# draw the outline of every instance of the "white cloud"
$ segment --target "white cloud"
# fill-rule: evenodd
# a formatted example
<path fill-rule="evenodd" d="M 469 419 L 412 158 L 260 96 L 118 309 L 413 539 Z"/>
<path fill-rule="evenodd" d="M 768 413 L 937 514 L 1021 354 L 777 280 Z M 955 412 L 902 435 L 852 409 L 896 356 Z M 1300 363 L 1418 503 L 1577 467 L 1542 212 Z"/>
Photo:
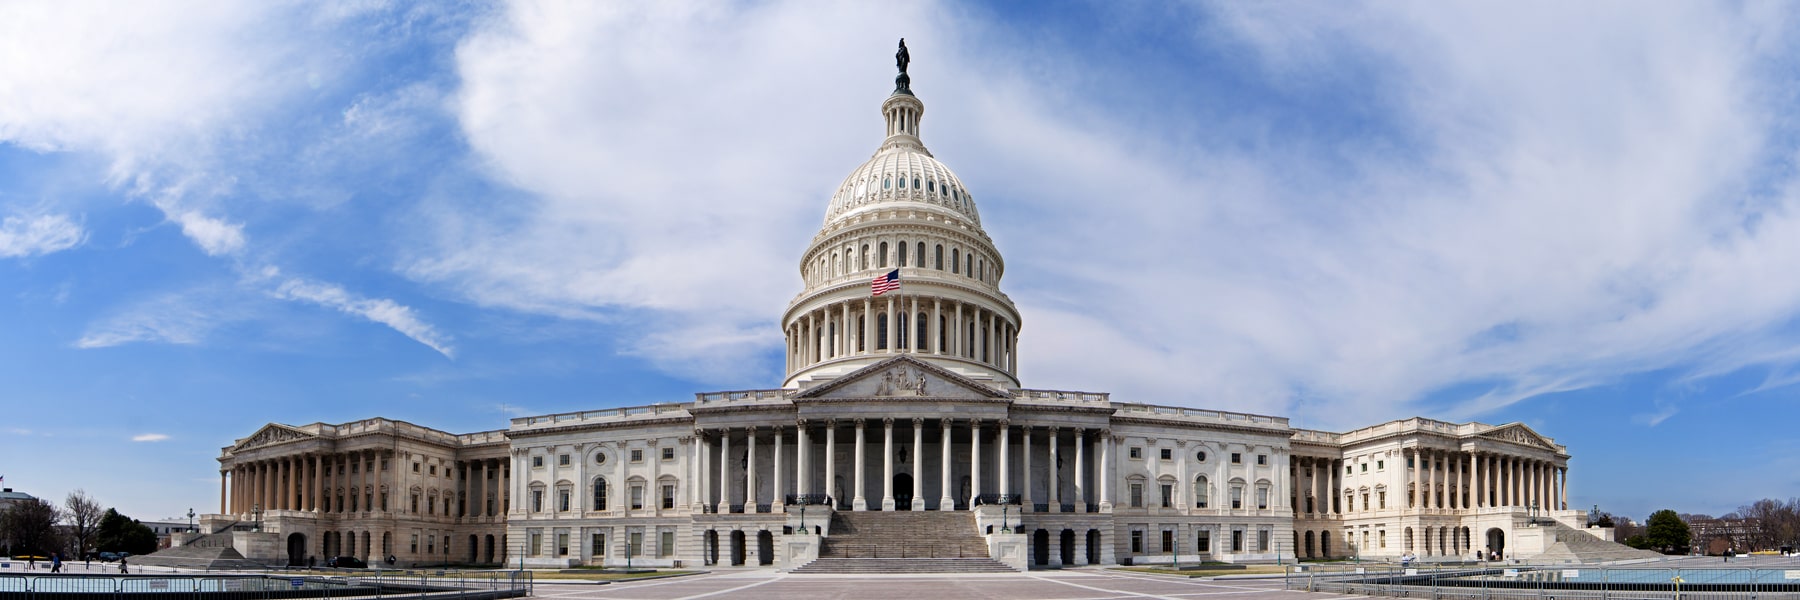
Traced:
<path fill-rule="evenodd" d="M 453 357 L 454 353 L 449 337 L 421 319 L 412 308 L 384 298 L 364 298 L 351 293 L 339 285 L 296 278 L 288 278 L 276 285 L 271 293 L 277 298 L 302 301 L 333 309 L 385 325 L 447 357 Z"/>
<path fill-rule="evenodd" d="M 158 442 L 170 439 L 169 435 L 158 433 L 147 433 L 134 436 L 130 440 L 134 442 Z"/>
<path fill-rule="evenodd" d="M 86 233 L 82 226 L 65 215 L 40 215 L 31 217 L 11 216 L 0 219 L 0 258 L 27 257 L 53 253 L 79 246 L 86 239 Z"/>
<path fill-rule="evenodd" d="M 93 322 L 75 343 L 75 347 L 85 349 L 102 348 L 142 342 L 188 345 L 200 343 L 210 332 L 223 323 L 236 318 L 233 314 L 220 308 L 212 290 L 203 290 L 193 292 L 160 294 L 129 304 L 113 314 Z"/>

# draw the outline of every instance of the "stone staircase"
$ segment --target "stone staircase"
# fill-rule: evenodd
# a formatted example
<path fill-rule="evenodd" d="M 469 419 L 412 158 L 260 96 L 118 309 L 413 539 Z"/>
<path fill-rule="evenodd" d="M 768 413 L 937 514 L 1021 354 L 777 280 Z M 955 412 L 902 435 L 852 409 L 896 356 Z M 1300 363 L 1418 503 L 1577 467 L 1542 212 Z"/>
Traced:
<path fill-rule="evenodd" d="M 835 573 L 850 574 L 885 573 L 945 573 L 1016 572 L 1004 564 L 990 558 L 985 539 L 976 532 L 973 514 L 968 512 L 919 511 L 864 511 L 834 513 L 829 536 L 823 541 L 818 559 L 793 571 L 797 574 Z"/>
<path fill-rule="evenodd" d="M 1541 525 L 1555 541 L 1542 554 L 1531 558 L 1532 562 L 1547 563 L 1588 564 L 1628 560 L 1637 560 L 1662 558 L 1661 554 L 1653 551 L 1636 549 L 1618 543 L 1606 541 L 1587 533 L 1560 523 Z"/>

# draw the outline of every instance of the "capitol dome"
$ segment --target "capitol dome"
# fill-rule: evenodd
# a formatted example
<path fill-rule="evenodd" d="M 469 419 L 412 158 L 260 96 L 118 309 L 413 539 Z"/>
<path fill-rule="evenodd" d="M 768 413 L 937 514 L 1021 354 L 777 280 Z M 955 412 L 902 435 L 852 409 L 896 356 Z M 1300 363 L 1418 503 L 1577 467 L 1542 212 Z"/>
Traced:
<path fill-rule="evenodd" d="M 850 172 L 830 198 L 823 225 L 801 258 L 800 273 L 806 288 L 791 302 L 782 321 L 787 342 L 787 374 L 783 388 L 804 388 L 823 383 L 889 358 L 905 354 L 971 380 L 1005 390 L 1018 387 L 1016 340 L 1021 326 L 1020 313 L 999 287 L 1005 263 L 981 224 L 974 200 L 960 179 L 926 149 L 919 134 L 924 105 L 912 92 L 903 62 L 894 92 L 881 103 L 886 135 L 872 157 Z M 891 289 L 876 290 L 876 279 L 895 283 Z"/>

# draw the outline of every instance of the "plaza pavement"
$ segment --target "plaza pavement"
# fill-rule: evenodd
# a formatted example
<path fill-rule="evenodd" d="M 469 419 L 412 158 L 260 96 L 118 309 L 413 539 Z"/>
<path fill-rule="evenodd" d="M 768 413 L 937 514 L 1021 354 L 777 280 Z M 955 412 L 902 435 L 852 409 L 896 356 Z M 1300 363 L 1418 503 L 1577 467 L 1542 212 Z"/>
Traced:
<path fill-rule="evenodd" d="M 695 598 L 771 598 L 867 600 L 889 598 L 924 600 L 1007 600 L 1011 599 L 1078 600 L 1123 599 L 1135 598 L 1261 600 L 1279 598 L 1297 600 L 1303 596 L 1315 596 L 1322 600 L 1339 595 L 1283 591 L 1280 579 L 1242 579 L 1202 580 L 1114 571 L 1082 569 L 1011 574 L 910 575 L 792 575 L 771 570 L 732 571 L 673 578 L 603 585 L 542 581 L 534 584 L 534 597 L 564 600 L 669 600 Z"/>

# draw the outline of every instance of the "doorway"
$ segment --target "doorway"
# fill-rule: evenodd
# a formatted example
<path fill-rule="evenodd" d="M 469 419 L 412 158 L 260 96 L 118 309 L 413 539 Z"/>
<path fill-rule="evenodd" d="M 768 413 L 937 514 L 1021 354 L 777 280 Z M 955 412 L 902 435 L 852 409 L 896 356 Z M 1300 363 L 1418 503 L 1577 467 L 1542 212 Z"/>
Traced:
<path fill-rule="evenodd" d="M 910 510 L 913 496 L 913 479 L 911 475 L 906 473 L 896 473 L 893 478 L 892 486 L 894 491 L 895 504 L 896 510 Z"/>
<path fill-rule="evenodd" d="M 299 566 L 305 564 L 306 554 L 306 539 L 304 534 L 298 532 L 288 535 L 287 542 L 288 566 Z"/>

